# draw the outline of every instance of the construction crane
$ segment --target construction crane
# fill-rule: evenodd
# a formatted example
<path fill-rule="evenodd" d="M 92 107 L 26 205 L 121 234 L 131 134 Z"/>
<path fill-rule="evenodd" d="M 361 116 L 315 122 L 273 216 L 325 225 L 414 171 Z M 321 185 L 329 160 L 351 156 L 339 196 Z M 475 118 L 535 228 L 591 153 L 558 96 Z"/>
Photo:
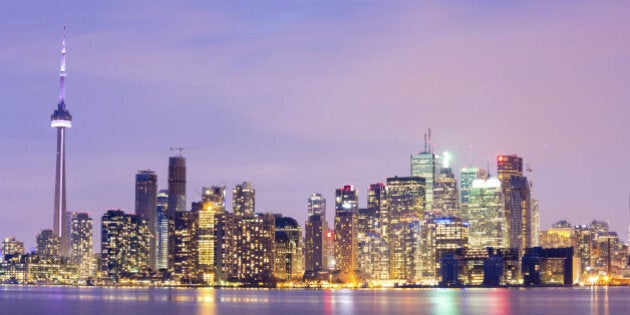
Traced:
<path fill-rule="evenodd" d="M 531 166 L 532 165 L 537 165 L 537 163 L 546 149 L 547 147 L 547 145 L 543 145 L 542 149 L 539 152 L 535 160 L 530 164 L 531 163 L 526 163 L 526 171 L 531 174 L 532 172 L 533 174 L 533 170 Z M 533 188 L 533 181 L 531 178 L 529 182 L 530 184 L 530 189 Z"/>

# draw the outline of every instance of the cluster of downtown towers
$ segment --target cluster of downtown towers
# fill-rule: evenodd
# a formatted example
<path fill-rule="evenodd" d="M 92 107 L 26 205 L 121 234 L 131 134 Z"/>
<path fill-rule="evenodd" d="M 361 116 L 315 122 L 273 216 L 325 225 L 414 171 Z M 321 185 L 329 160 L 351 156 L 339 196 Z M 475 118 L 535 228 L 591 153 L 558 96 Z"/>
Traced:
<path fill-rule="evenodd" d="M 37 236 L 37 255 L 30 261 L 60 268 L 44 269 L 62 273 L 63 265 L 73 265 L 80 277 L 94 277 L 115 282 L 125 279 L 155 280 L 214 285 L 230 283 L 256 284 L 306 279 L 345 282 L 372 280 L 390 280 L 414 283 L 421 281 L 435 281 L 440 273 L 440 259 L 442 255 L 466 248 L 492 248 L 509 250 L 521 255 L 525 249 L 537 244 L 538 226 L 538 203 L 531 198 L 530 185 L 523 173 L 523 160 L 514 154 L 497 156 L 497 177 L 490 177 L 489 170 L 471 167 L 461 169 L 459 186 L 451 168 L 441 164 L 440 157 L 434 154 L 429 134 L 423 151 L 410 157 L 410 176 L 388 178 L 385 182 L 370 185 L 367 194 L 367 208 L 359 208 L 359 193 L 352 185 L 345 185 L 335 191 L 334 223 L 332 230 L 326 218 L 326 198 L 318 192 L 308 197 L 308 215 L 303 231 L 297 220 L 277 214 L 255 212 L 255 189 L 247 181 L 232 190 L 232 213 L 226 209 L 226 186 L 202 188 L 202 197 L 187 210 L 186 193 L 186 160 L 182 155 L 169 157 L 168 190 L 158 190 L 156 173 L 149 170 L 136 173 L 135 214 L 130 214 L 120 210 L 109 210 L 101 217 L 101 252 L 95 256 L 92 243 L 92 220 L 87 213 L 67 213 L 65 178 L 65 130 L 71 127 L 72 118 L 65 104 L 65 58 L 66 48 L 64 35 L 62 50 L 59 103 L 51 118 L 51 126 L 57 130 L 57 154 L 53 229 L 41 231 Z M 10 261 L 23 252 L 18 241 L 7 239 L 3 244 L 4 261 Z M 41 277 L 51 276 L 45 271 Z"/>

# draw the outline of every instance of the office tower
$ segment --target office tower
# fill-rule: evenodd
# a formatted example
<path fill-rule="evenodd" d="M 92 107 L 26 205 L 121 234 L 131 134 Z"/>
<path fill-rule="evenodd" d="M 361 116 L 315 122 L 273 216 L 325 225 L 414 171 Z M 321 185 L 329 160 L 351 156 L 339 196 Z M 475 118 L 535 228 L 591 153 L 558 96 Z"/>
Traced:
<path fill-rule="evenodd" d="M 419 281 L 422 277 L 421 263 L 422 259 L 421 252 L 421 222 L 418 218 L 404 217 L 396 223 L 389 226 L 389 242 L 390 246 L 389 259 L 390 268 L 389 273 L 390 279 L 413 283 Z"/>
<path fill-rule="evenodd" d="M 574 228 L 570 224 L 566 225 L 560 224 L 554 224 L 551 228 L 545 231 L 540 231 L 540 247 L 547 248 L 558 248 L 569 247 L 573 246 L 578 243 L 575 237 Z"/>
<path fill-rule="evenodd" d="M 456 249 L 464 248 L 468 248 L 468 224 L 460 218 L 452 217 L 427 217 L 422 224 L 421 257 L 422 262 L 421 267 L 423 277 L 428 280 L 435 280 L 440 273 L 440 260 L 443 254 L 453 254 Z"/>
<path fill-rule="evenodd" d="M 358 242 L 361 242 L 365 236 L 369 233 L 380 233 L 380 223 L 379 213 L 378 209 L 374 208 L 359 208 L 357 211 L 357 232 Z"/>
<path fill-rule="evenodd" d="M 168 241 L 169 239 L 168 234 L 169 230 L 168 209 L 168 190 L 160 190 L 157 195 L 156 212 L 156 219 L 157 231 L 155 236 L 157 249 L 156 250 L 156 269 L 168 269 Z"/>
<path fill-rule="evenodd" d="M 499 248 L 508 248 L 508 223 L 504 208 L 504 201 L 503 192 L 500 181 L 496 178 L 490 178 L 488 179 L 477 179 L 473 181 L 468 193 L 467 220 L 469 224 L 469 245 L 473 248 L 484 248 L 488 247 Z"/>
<path fill-rule="evenodd" d="M 101 253 L 105 270 L 104 275 L 112 281 L 118 281 L 122 275 L 131 275 L 146 271 L 149 261 L 149 245 L 150 235 L 147 220 L 139 216 L 124 213 L 122 210 L 109 210 L 101 217 Z"/>
<path fill-rule="evenodd" d="M 380 233 L 369 232 L 359 244 L 358 269 L 362 271 L 364 274 L 368 275 L 370 280 L 389 280 L 389 244 L 383 238 Z"/>
<path fill-rule="evenodd" d="M 410 177 L 395 177 L 387 179 L 386 194 L 389 220 L 388 225 L 394 225 L 406 219 L 420 219 L 424 216 L 426 192 L 425 179 L 416 176 Z M 395 245 L 390 242 L 390 246 Z"/>
<path fill-rule="evenodd" d="M 59 257 L 60 243 L 60 238 L 55 234 L 53 230 L 49 229 L 43 229 L 37 234 L 36 239 L 36 244 L 37 254 L 42 257 L 50 258 L 54 258 Z"/>
<path fill-rule="evenodd" d="M 501 182 L 503 189 L 509 189 L 509 182 L 511 176 L 523 177 L 523 162 L 522 158 L 515 155 L 499 155 L 497 158 L 497 169 L 498 173 L 497 177 Z"/>
<path fill-rule="evenodd" d="M 175 212 L 175 215 L 172 233 L 170 237 L 171 241 L 168 246 L 173 245 L 172 250 L 172 270 L 174 278 L 181 283 L 192 283 L 196 281 L 197 275 L 197 260 L 198 246 L 197 248 L 198 213 L 187 211 Z"/>
<path fill-rule="evenodd" d="M 434 185 L 439 165 L 438 158 L 433 151 L 433 146 L 431 138 L 431 132 L 429 128 L 428 135 L 425 132 L 425 137 L 424 150 L 418 154 L 411 155 L 410 160 L 410 166 L 411 170 L 410 175 L 413 177 L 421 177 L 425 179 L 425 210 L 432 210 Z"/>
<path fill-rule="evenodd" d="M 594 266 L 592 256 L 593 239 L 593 235 L 591 231 L 587 226 L 581 225 L 577 225 L 574 227 L 575 251 L 574 255 L 580 260 L 580 269 L 578 273 L 580 276 L 583 275 Z"/>
<path fill-rule="evenodd" d="M 335 257 L 335 268 L 342 271 L 344 275 L 342 277 L 346 281 L 354 281 L 354 273 L 357 267 L 357 257 L 358 233 L 357 229 L 358 221 L 358 192 L 350 185 L 346 185 L 336 190 L 335 199 L 334 245 Z"/>
<path fill-rule="evenodd" d="M 236 245 L 236 238 L 234 233 L 236 232 L 236 216 L 232 213 L 224 213 L 215 215 L 216 221 L 215 235 L 216 245 L 214 254 L 215 264 L 215 283 L 222 284 L 229 279 L 236 277 L 238 268 L 237 259 L 239 259 L 238 252 Z"/>
<path fill-rule="evenodd" d="M 593 220 L 588 226 L 588 227 L 592 234 L 594 238 L 594 242 L 600 236 L 608 234 L 610 230 L 608 222 L 597 220 Z"/>
<path fill-rule="evenodd" d="M 326 235 L 329 228 L 326 216 L 326 200 L 321 193 L 315 193 L 308 197 L 308 215 L 305 227 L 305 240 L 304 245 L 305 249 L 304 256 L 304 269 L 307 271 L 319 271 L 328 269 L 326 238 Z"/>
<path fill-rule="evenodd" d="M 309 215 L 305 225 L 305 250 L 304 254 L 305 260 L 305 265 L 304 267 L 306 271 L 320 271 L 328 269 L 326 250 L 326 241 L 325 237 L 327 229 L 326 228 L 326 223 L 321 215 Z"/>
<path fill-rule="evenodd" d="M 94 253 L 93 244 L 93 225 L 92 218 L 86 213 L 72 213 L 71 226 L 70 230 L 71 246 L 70 258 L 72 263 L 78 267 L 79 273 L 82 277 L 88 277 L 93 276 L 94 270 L 92 257 Z"/>
<path fill-rule="evenodd" d="M 433 191 L 433 202 L 432 209 L 437 212 L 442 216 L 460 216 L 459 207 L 459 198 L 457 182 L 451 168 L 449 167 L 442 167 L 435 181 Z"/>
<path fill-rule="evenodd" d="M 62 43 L 61 57 L 60 78 L 60 90 L 58 106 L 51 116 L 51 127 L 56 128 L 57 130 L 56 171 L 55 184 L 54 209 L 53 233 L 60 238 L 60 251 L 63 256 L 67 255 L 69 251 L 69 246 L 68 215 L 66 211 L 66 188 L 65 137 L 66 128 L 70 128 L 72 119 L 70 112 L 66 109 L 65 100 L 66 57 L 65 25 Z"/>
<path fill-rule="evenodd" d="M 370 229 L 372 232 L 376 232 L 381 234 L 382 236 L 386 237 L 386 229 L 388 222 L 387 204 L 386 197 L 386 187 L 384 183 L 376 183 L 370 185 L 368 191 L 367 209 L 373 215 L 375 219 Z"/>
<path fill-rule="evenodd" d="M 275 216 L 275 247 L 274 276 L 278 279 L 287 281 L 294 280 L 301 280 L 304 274 L 304 269 L 302 263 L 302 252 L 303 250 L 301 229 L 296 219 L 285 217 L 279 214 Z"/>
<path fill-rule="evenodd" d="M 623 266 L 621 262 L 626 258 L 626 251 L 622 251 L 622 245 L 616 232 L 610 232 L 606 234 L 597 236 L 595 248 L 597 254 L 594 258 L 594 264 L 595 270 L 610 276 L 617 275 Z"/>
<path fill-rule="evenodd" d="M 315 215 L 319 215 L 323 217 L 323 221 L 327 220 L 326 219 L 326 200 L 321 193 L 315 193 L 308 197 L 308 216 Z"/>
<path fill-rule="evenodd" d="M 141 170 L 136 174 L 135 191 L 135 214 L 140 216 L 146 219 L 148 223 L 149 231 L 152 237 L 150 241 L 149 256 L 149 267 L 154 270 L 157 269 L 158 246 L 159 238 L 158 240 L 157 200 L 157 175 L 151 170 Z"/>
<path fill-rule="evenodd" d="M 530 187 L 526 177 L 516 176 L 511 176 L 509 182 L 509 189 L 503 189 L 509 193 L 506 197 L 508 200 L 507 209 L 509 244 L 510 248 L 518 249 L 522 255 L 526 248 L 532 247 L 532 241 L 531 237 L 532 231 L 532 224 L 531 202 Z"/>
<path fill-rule="evenodd" d="M 197 262 L 198 268 L 204 282 L 210 284 L 214 283 L 217 270 L 217 252 L 220 252 L 217 242 L 218 235 L 217 228 L 218 225 L 217 220 L 220 215 L 225 213 L 225 187 L 213 187 L 209 188 L 205 187 L 202 190 L 202 208 L 198 211 L 197 244 L 198 249 Z"/>
<path fill-rule="evenodd" d="M 344 211 L 349 211 L 354 210 L 355 212 L 358 208 L 358 193 L 352 185 L 344 185 L 342 188 L 336 189 L 335 196 L 335 212 Z"/>
<path fill-rule="evenodd" d="M 186 159 L 180 154 L 179 156 L 169 157 L 168 178 L 168 211 L 170 219 L 174 218 L 176 212 L 181 212 L 186 211 Z"/>
<path fill-rule="evenodd" d="M 232 198 L 233 198 L 233 208 L 235 215 L 239 216 L 248 215 L 253 215 L 255 212 L 255 189 L 253 189 L 251 183 L 247 182 L 243 182 L 242 184 L 234 186 Z"/>
<path fill-rule="evenodd" d="M 536 199 L 532 199 L 531 208 L 531 243 L 532 247 L 536 247 L 539 246 L 540 222 L 539 201 Z"/>
<path fill-rule="evenodd" d="M 460 216 L 465 219 L 468 219 L 468 210 L 469 194 L 472 184 L 474 180 L 478 179 L 477 175 L 479 170 L 478 168 L 472 167 L 467 167 L 460 170 Z"/>
<path fill-rule="evenodd" d="M 19 262 L 20 256 L 25 254 L 24 243 L 16 239 L 16 237 L 10 237 L 4 239 L 2 245 L 2 253 L 3 257 L 2 261 L 7 262 Z"/>
<path fill-rule="evenodd" d="M 263 283 L 268 284 L 272 281 L 274 273 L 275 251 L 275 218 L 273 214 L 268 214 L 255 213 L 250 215 L 236 216 L 235 224 L 236 228 L 234 233 L 235 241 L 236 276 L 239 281 L 246 284 L 254 284 Z"/>

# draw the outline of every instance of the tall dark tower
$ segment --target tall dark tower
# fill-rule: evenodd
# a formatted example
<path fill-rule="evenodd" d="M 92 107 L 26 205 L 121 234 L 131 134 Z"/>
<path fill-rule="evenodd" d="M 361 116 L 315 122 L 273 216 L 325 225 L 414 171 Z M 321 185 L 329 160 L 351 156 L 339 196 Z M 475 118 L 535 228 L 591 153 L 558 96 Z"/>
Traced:
<path fill-rule="evenodd" d="M 65 132 L 66 128 L 70 128 L 72 117 L 66 108 L 65 103 L 65 86 L 66 68 L 65 61 L 66 53 L 65 30 L 66 28 L 64 24 L 64 33 L 62 39 L 60 76 L 60 89 L 58 106 L 51 117 L 51 127 L 58 129 L 57 130 L 56 173 L 55 184 L 54 207 L 53 233 L 60 237 L 60 251 L 62 256 L 68 256 L 70 245 L 68 217 L 66 210 L 66 199 L 65 144 Z"/>
<path fill-rule="evenodd" d="M 168 207 L 169 218 L 174 218 L 176 212 L 186 211 L 186 159 L 182 156 L 180 151 L 180 155 L 169 158 L 168 177 L 168 189 L 169 193 L 168 200 Z"/>
<path fill-rule="evenodd" d="M 135 197 L 135 214 L 146 219 L 148 223 L 149 231 L 151 234 L 151 238 L 149 241 L 149 266 L 156 271 L 157 261 L 158 226 L 157 213 L 157 175 L 151 170 L 141 170 L 136 174 Z"/>

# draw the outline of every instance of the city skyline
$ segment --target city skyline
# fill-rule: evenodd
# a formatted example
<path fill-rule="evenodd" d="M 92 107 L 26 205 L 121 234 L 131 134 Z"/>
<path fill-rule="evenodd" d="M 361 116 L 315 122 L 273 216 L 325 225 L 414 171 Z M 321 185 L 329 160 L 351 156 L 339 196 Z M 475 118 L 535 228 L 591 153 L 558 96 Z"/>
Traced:
<path fill-rule="evenodd" d="M 435 152 L 454 151 L 453 168 L 459 181 L 459 168 L 469 166 L 483 168 L 499 154 L 518 154 L 534 171 L 525 175 L 534 182 L 532 196 L 540 200 L 541 229 L 563 218 L 574 224 L 587 224 L 593 219 L 607 220 L 625 241 L 628 224 L 627 183 L 629 153 L 626 137 L 630 131 L 623 118 L 630 116 L 629 96 L 621 91 L 628 80 L 629 43 L 623 40 L 623 7 L 586 4 L 572 6 L 552 5 L 518 4 L 496 5 L 486 10 L 463 4 L 434 6 L 374 4 L 362 6 L 343 4 L 301 7 L 284 5 L 255 6 L 266 14 L 258 15 L 255 9 L 232 5 L 204 7 L 200 4 L 173 7 L 163 2 L 144 12 L 136 5 L 108 5 L 95 13 L 75 3 L 76 11 L 59 12 L 56 6 L 25 15 L 1 20 L 0 25 L 9 31 L 7 48 L 0 50 L 0 66 L 10 79 L 2 78 L 10 105 L 6 132 L 1 138 L 5 151 L 1 171 L 2 208 L 21 210 L 0 223 L 3 238 L 14 235 L 32 248 L 35 234 L 50 227 L 54 141 L 44 119 L 53 104 L 61 20 L 68 24 L 69 102 L 80 122 L 68 136 L 68 212 L 87 212 L 97 220 L 109 209 L 134 210 L 134 177 L 138 169 L 156 169 L 159 190 L 167 188 L 167 158 L 174 155 L 168 148 L 182 145 L 187 162 L 187 207 L 202 198 L 195 191 L 207 186 L 226 184 L 228 191 L 245 180 L 258 192 L 255 208 L 292 217 L 305 226 L 308 195 L 319 192 L 331 202 L 335 188 L 351 183 L 359 192 L 359 207 L 365 207 L 369 185 L 394 176 L 409 176 L 408 156 L 422 152 L 422 132 L 432 126 Z M 171 14 L 182 15 L 201 8 L 180 24 L 165 23 Z M 466 48 L 470 53 L 462 56 L 457 47 Z M 376 13 L 390 9 L 390 16 Z M 24 5 L 12 2 L 16 11 Z M 570 19 L 581 17 L 580 25 Z M 348 27 L 335 35 L 340 26 Z"/>

